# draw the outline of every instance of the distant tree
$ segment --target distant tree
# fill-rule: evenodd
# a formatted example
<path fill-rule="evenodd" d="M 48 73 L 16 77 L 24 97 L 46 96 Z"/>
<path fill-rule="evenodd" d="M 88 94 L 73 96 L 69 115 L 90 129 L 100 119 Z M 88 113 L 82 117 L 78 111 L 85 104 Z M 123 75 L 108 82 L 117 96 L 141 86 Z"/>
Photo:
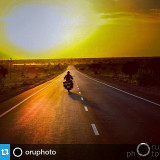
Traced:
<path fill-rule="evenodd" d="M 0 66 L 0 74 L 2 78 L 5 78 L 8 73 L 8 69 L 1 65 Z"/>
<path fill-rule="evenodd" d="M 140 86 L 141 85 L 146 86 L 150 86 L 160 84 L 159 81 L 159 77 L 155 74 L 156 73 L 152 71 L 154 70 L 145 69 L 142 69 L 138 70 L 138 71 L 136 75 L 136 79 Z"/>
<path fill-rule="evenodd" d="M 101 68 L 101 63 L 91 63 L 93 64 L 89 64 L 88 67 L 88 68 L 93 70 L 97 70 Z"/>
<path fill-rule="evenodd" d="M 139 67 L 139 63 L 135 61 L 130 61 L 128 62 L 127 62 L 123 65 L 122 70 L 123 73 L 129 75 L 130 79 L 132 79 L 132 76 L 138 72 Z"/>
<path fill-rule="evenodd" d="M 102 68 L 102 64 L 100 63 L 91 63 L 93 64 L 88 64 L 88 68 L 93 71 L 95 75 L 99 74 L 100 73 Z"/>
<path fill-rule="evenodd" d="M 61 64 L 59 62 L 58 64 L 54 66 L 55 70 L 60 70 L 61 66 Z"/>

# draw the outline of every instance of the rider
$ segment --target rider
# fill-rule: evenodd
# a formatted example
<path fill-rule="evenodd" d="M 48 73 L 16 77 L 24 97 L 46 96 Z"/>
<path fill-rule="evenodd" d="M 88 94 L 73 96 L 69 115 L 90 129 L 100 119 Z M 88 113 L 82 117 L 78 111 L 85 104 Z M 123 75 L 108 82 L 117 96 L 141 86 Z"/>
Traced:
<path fill-rule="evenodd" d="M 67 75 L 65 75 L 64 79 L 69 82 L 71 82 L 72 87 L 73 89 L 73 80 L 72 82 L 73 78 L 70 74 L 70 71 L 67 71 Z"/>

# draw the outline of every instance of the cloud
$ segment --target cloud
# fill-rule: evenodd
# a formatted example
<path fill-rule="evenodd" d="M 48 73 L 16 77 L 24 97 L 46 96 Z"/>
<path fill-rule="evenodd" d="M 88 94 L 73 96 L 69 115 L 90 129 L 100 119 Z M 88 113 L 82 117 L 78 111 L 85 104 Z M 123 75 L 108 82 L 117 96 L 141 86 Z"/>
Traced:
<path fill-rule="evenodd" d="M 128 17 L 137 17 L 141 14 L 136 13 L 132 13 L 122 12 L 114 12 L 112 13 L 102 13 L 100 16 L 100 17 L 105 19 L 106 18 L 115 18 Z"/>
<path fill-rule="evenodd" d="M 159 16 L 160 18 L 160 9 L 151 9 L 150 11 L 153 17 L 154 16 Z"/>
<path fill-rule="evenodd" d="M 160 9 L 151 9 L 150 12 L 146 13 L 132 12 L 120 12 L 104 13 L 100 14 L 100 18 L 103 19 L 113 19 L 111 20 L 117 19 L 122 20 L 120 19 L 132 20 L 145 22 L 160 23 Z"/>
<path fill-rule="evenodd" d="M 160 13 L 160 9 L 150 9 L 150 11 L 155 12 L 156 12 Z"/>

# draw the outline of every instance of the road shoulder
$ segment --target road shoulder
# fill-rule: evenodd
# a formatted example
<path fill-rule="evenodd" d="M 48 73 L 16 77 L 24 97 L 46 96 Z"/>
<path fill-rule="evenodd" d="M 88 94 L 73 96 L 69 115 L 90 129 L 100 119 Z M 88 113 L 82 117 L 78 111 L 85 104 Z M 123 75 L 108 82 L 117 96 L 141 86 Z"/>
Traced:
<path fill-rule="evenodd" d="M 88 74 L 88 73 L 77 70 L 78 71 L 86 75 L 92 79 L 94 79 L 98 81 L 102 82 L 117 88 L 125 91 L 140 97 L 147 99 L 156 103 L 159 103 L 160 105 L 160 92 L 159 94 L 160 88 L 158 87 L 159 88 L 155 87 L 147 87 L 139 86 L 134 84 L 124 83 L 126 82 L 117 81 L 113 79 L 106 77 L 100 76 L 96 77 L 98 76 Z"/>

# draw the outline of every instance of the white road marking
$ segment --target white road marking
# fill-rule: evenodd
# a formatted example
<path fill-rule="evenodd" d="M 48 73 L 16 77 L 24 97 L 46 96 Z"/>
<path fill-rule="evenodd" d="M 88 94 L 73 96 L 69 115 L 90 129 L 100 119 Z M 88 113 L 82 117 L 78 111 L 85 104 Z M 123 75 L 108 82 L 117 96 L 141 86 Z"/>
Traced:
<path fill-rule="evenodd" d="M 78 89 L 78 85 L 75 79 L 74 80 L 77 87 Z"/>
<path fill-rule="evenodd" d="M 82 102 L 84 99 L 82 96 L 81 98 Z"/>
<path fill-rule="evenodd" d="M 84 106 L 86 112 L 87 110 L 88 112 L 88 110 L 87 106 Z"/>
<path fill-rule="evenodd" d="M 96 124 L 91 124 L 93 130 L 95 135 L 97 135 L 95 136 L 99 135 L 99 133 L 95 125 Z"/>
<path fill-rule="evenodd" d="M 133 94 L 120 89 L 110 85 L 103 82 L 101 82 L 92 78 L 91 78 L 88 76 L 78 71 L 79 73 L 92 80 L 107 86 L 114 89 L 129 95 L 137 98 L 150 103 L 155 105 L 160 106 L 160 104 L 157 103 L 149 100 L 141 97 Z"/>
<path fill-rule="evenodd" d="M 44 87 L 39 90 L 33 94 L 23 100 L 8 110 L 0 115 L 0 118 L 4 116 L 11 111 L 16 108 L 29 99 L 35 95 L 49 86 L 54 82 L 57 80 L 55 80 L 51 82 L 51 83 Z M 59 79 L 58 77 L 57 81 Z"/>
<path fill-rule="evenodd" d="M 76 80 L 74 80 L 77 87 L 79 89 L 78 85 L 77 84 Z"/>
<path fill-rule="evenodd" d="M 79 91 L 79 89 L 78 85 L 76 81 L 76 80 L 74 80 L 76 85 Z M 84 106 L 85 111 L 89 111 L 88 110 L 87 106 Z M 82 96 L 81 98 L 82 102 L 84 99 Z M 79 93 L 80 94 L 81 94 L 80 90 Z"/>

